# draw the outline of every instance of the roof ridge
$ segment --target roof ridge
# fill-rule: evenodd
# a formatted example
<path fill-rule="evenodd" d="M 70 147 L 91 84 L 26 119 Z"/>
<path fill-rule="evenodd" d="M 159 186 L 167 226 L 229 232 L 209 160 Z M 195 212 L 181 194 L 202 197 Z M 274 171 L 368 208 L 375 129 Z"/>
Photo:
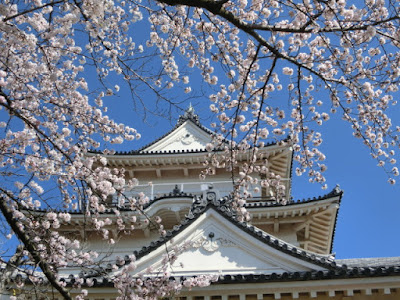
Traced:
<path fill-rule="evenodd" d="M 245 204 L 246 209 L 247 208 L 268 207 L 288 206 L 302 204 L 316 201 L 320 201 L 325 200 L 332 197 L 339 196 L 340 196 L 339 201 L 339 203 L 344 192 L 344 191 L 340 189 L 339 185 L 336 185 L 336 186 L 333 190 L 328 193 L 321 195 L 317 197 L 312 197 L 295 200 L 291 200 L 285 203 L 275 201 L 275 200 L 260 202 L 249 202 Z"/>
<path fill-rule="evenodd" d="M 245 206 L 247 208 L 268 207 L 287 206 L 307 203 L 317 201 L 325 200 L 331 197 L 340 196 L 339 201 L 341 201 L 341 197 L 344 193 L 337 185 L 332 191 L 324 195 L 316 197 L 293 201 L 283 204 L 279 202 L 254 202 L 246 203 Z M 185 198 L 190 197 L 192 198 L 196 196 L 192 193 L 188 193 L 174 189 L 173 191 L 154 198 L 144 205 L 143 209 L 147 208 L 153 204 L 163 199 L 181 197 Z M 84 212 L 78 209 L 73 210 L 69 210 L 64 208 L 50 210 L 41 208 L 35 208 L 31 209 L 26 209 L 35 212 L 42 212 L 44 213 L 49 212 L 62 213 L 79 214 Z M 104 211 L 104 213 L 108 213 L 113 211 L 113 208 L 109 208 Z M 129 209 L 119 208 L 123 211 L 134 211 Z M 226 198 L 228 197 L 224 197 L 219 200 Z"/>
<path fill-rule="evenodd" d="M 389 266 L 367 267 L 355 267 L 349 268 L 345 266 L 339 266 L 334 270 L 295 271 L 293 272 L 274 273 L 266 274 L 229 274 L 219 275 L 218 279 L 211 284 L 257 283 L 260 282 L 273 282 L 296 281 L 319 280 L 339 279 L 348 278 L 364 278 L 388 276 L 400 276 L 400 265 L 391 265 Z M 91 282 L 87 281 L 88 277 L 84 277 L 83 274 L 79 274 L 80 280 L 74 274 L 66 274 L 65 277 L 61 277 L 60 281 L 65 282 L 69 286 L 73 286 L 76 282 L 85 285 L 83 286 L 100 287 L 114 287 L 114 282 L 106 277 L 91 277 Z M 169 280 L 184 280 L 189 276 L 171 276 Z M 11 280 L 17 280 L 18 275 L 22 278 L 22 274 L 18 274 Z M 25 278 L 25 282 L 31 283 L 30 278 Z M 196 275 L 189 277 L 196 277 Z"/>
<path fill-rule="evenodd" d="M 210 152 L 206 149 L 198 149 L 176 150 L 152 151 L 144 151 L 142 150 L 152 145 L 162 139 L 176 129 L 178 127 L 174 127 L 174 128 L 156 140 L 142 147 L 137 150 L 123 151 L 115 151 L 112 155 L 147 155 L 170 154 L 176 154 L 199 153 L 205 153 Z M 260 149 L 268 148 L 267 147 L 279 145 L 279 142 L 271 141 L 264 144 Z M 95 154 L 103 154 L 101 150 L 89 149 L 88 152 Z M 214 152 L 222 151 L 225 149 L 221 146 L 213 149 L 211 152 Z M 204 126 L 204 130 L 209 130 L 210 135 L 215 133 L 205 127 Z M 254 149 L 254 146 L 253 146 L 246 150 Z"/>

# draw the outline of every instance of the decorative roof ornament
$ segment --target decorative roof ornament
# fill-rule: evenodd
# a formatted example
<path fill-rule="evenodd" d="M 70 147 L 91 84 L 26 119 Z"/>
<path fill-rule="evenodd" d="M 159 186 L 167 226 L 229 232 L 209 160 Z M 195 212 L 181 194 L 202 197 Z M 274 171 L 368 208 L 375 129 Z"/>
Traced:
<path fill-rule="evenodd" d="M 334 187 L 334 192 L 337 194 L 342 193 L 342 191 L 339 184 L 336 184 L 335 189 Z"/>
<path fill-rule="evenodd" d="M 172 195 L 177 195 L 181 193 L 181 191 L 178 186 L 177 184 L 176 184 L 172 192 L 174 194 Z"/>
<path fill-rule="evenodd" d="M 191 208 L 190 209 L 189 213 L 196 215 L 201 214 L 211 203 L 215 207 L 229 216 L 233 217 L 237 217 L 237 211 L 234 209 L 232 207 L 233 198 L 230 196 L 226 196 L 222 198 L 218 198 L 216 193 L 211 188 L 206 191 L 202 196 L 198 197 L 194 200 Z"/>
<path fill-rule="evenodd" d="M 186 120 L 190 120 L 194 122 L 195 124 L 200 125 L 199 117 L 196 113 L 195 115 L 195 111 L 191 103 L 187 109 L 184 114 L 179 117 L 177 124 L 179 125 L 183 124 Z"/>

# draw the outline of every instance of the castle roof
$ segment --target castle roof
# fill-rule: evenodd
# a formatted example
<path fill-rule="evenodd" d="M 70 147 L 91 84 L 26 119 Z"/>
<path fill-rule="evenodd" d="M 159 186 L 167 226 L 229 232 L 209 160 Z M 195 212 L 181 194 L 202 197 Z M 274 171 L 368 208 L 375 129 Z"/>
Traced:
<path fill-rule="evenodd" d="M 261 243 L 266 261 L 274 260 L 275 264 L 270 270 L 263 270 L 259 272 L 249 272 L 249 270 L 221 270 L 217 280 L 214 284 L 273 284 L 277 282 L 292 282 L 296 285 L 304 281 L 319 281 L 318 287 L 324 286 L 320 281 L 330 280 L 333 284 L 327 283 L 330 287 L 336 284 L 344 285 L 341 279 L 370 280 L 375 283 L 376 278 L 383 277 L 397 281 L 400 274 L 400 258 L 338 259 L 328 256 L 320 255 L 297 248 L 245 222 L 239 222 L 235 217 L 236 213 L 230 207 L 230 199 L 226 198 L 218 201 L 214 199 L 209 200 L 197 199 L 186 219 L 171 230 L 164 236 L 138 251 L 134 252 L 139 270 L 143 270 L 150 265 L 154 266 L 161 253 L 165 251 L 165 245 L 170 248 L 190 237 L 194 239 L 193 245 L 196 257 L 202 252 L 197 249 L 204 248 L 210 257 L 215 252 L 228 249 L 232 242 L 237 249 L 242 247 L 239 239 L 233 240 L 224 224 L 230 226 L 230 230 L 235 231 L 235 236 L 240 238 L 247 242 L 251 241 L 251 247 L 242 250 L 248 252 L 257 247 L 257 242 Z M 83 283 L 89 277 L 96 287 L 112 287 L 112 272 L 110 268 L 108 276 L 96 276 L 95 272 L 82 273 Z M 171 280 L 181 280 L 189 276 L 197 276 L 186 272 L 177 272 L 172 274 Z M 123 260 L 117 263 L 121 267 L 132 262 L 127 255 Z M 199 231 L 203 230 L 203 234 L 199 237 L 190 233 L 192 227 Z M 72 283 L 77 279 L 71 275 L 63 281 Z M 215 248 L 210 247 L 213 238 L 220 241 Z M 284 270 L 281 266 L 287 266 L 288 259 L 293 268 Z M 308 284 L 306 288 L 313 289 L 313 285 Z M 218 237 L 222 232 L 226 233 L 224 237 Z M 229 255 L 229 251 L 224 251 L 223 255 Z M 258 266 L 260 271 L 263 266 Z M 244 251 L 241 255 L 245 255 Z"/>
<path fill-rule="evenodd" d="M 175 126 L 167 132 L 158 138 L 136 150 L 124 151 L 116 151 L 113 155 L 122 156 L 127 156 L 171 154 L 205 153 L 211 151 L 206 149 L 206 145 L 212 141 L 216 133 L 201 124 L 199 117 L 194 111 L 194 108 L 190 105 L 183 115 L 179 116 L 178 120 Z M 221 144 L 213 149 L 214 152 L 224 150 L 224 145 L 228 145 L 230 143 L 226 139 L 222 139 Z M 263 148 L 267 148 L 273 146 L 278 146 L 285 143 L 286 140 L 279 142 L 271 142 L 265 143 Z M 103 154 L 101 151 L 95 150 L 90 150 L 90 153 Z"/>

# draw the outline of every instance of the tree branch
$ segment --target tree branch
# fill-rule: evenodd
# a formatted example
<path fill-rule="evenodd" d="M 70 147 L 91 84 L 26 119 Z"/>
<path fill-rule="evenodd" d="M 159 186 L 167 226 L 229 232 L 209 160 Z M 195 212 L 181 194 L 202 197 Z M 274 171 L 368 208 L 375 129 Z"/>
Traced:
<path fill-rule="evenodd" d="M 24 245 L 25 249 L 27 249 L 30 254 L 35 262 L 41 269 L 43 273 L 49 281 L 52 286 L 62 295 L 65 300 L 72 300 L 70 293 L 63 287 L 59 283 L 53 271 L 48 263 L 40 257 L 38 251 L 33 243 L 31 243 L 30 238 L 21 228 L 18 224 L 18 220 L 13 216 L 13 212 L 7 203 L 7 202 L 3 196 L 0 196 L 0 209 L 10 227 Z M 10 194 L 3 190 L 1 191 L 7 195 L 7 197 L 14 198 Z"/>

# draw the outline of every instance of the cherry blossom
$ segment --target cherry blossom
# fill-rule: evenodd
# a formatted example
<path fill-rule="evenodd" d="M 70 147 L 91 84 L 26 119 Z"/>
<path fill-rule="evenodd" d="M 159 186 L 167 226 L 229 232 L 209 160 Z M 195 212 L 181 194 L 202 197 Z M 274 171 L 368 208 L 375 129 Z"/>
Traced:
<path fill-rule="evenodd" d="M 264 188 L 272 190 L 275 200 L 284 202 L 285 188 L 281 178 L 266 167 L 268 162 L 257 164 L 259 152 L 270 141 L 293 148 L 296 174 L 309 176 L 309 180 L 326 188 L 324 156 L 320 149 L 324 139 L 319 129 L 333 118 L 343 119 L 353 129 L 353 135 L 369 149 L 378 166 L 386 170 L 389 184 L 394 184 L 399 172 L 396 165 L 400 128 L 392 124 L 390 108 L 397 103 L 400 68 L 398 2 L 368 0 L 364 2 L 340 1 L 231 1 L 225 0 L 93 1 L 44 0 L 23 2 L 4 1 L 0 6 L 0 163 L 2 179 L 0 209 L 9 227 L 6 235 L 14 233 L 23 246 L 23 257 L 38 267 L 49 283 L 66 299 L 72 298 L 56 270 L 68 266 L 93 267 L 99 260 L 98 254 L 84 249 L 77 239 L 64 236 L 57 229 L 71 221 L 71 210 L 81 209 L 90 221 L 90 225 L 111 243 L 117 242 L 107 228 L 113 223 L 120 231 L 151 220 L 145 219 L 126 221 L 115 206 L 113 220 L 100 217 L 109 206 L 107 199 L 114 197 L 134 211 L 139 211 L 149 200 L 145 194 L 134 200 L 124 193 L 138 184 L 134 179 L 126 180 L 124 169 L 110 169 L 103 154 L 88 155 L 88 149 L 101 151 L 105 154 L 113 154 L 112 145 L 140 138 L 140 133 L 109 118 L 105 103 L 124 88 L 129 88 L 136 104 L 147 103 L 137 91 L 144 88 L 155 96 L 157 100 L 171 107 L 179 107 L 181 101 L 174 101 L 173 93 L 195 97 L 199 90 L 190 76 L 201 76 L 210 101 L 210 113 L 215 115 L 212 126 L 215 130 L 214 140 L 207 145 L 208 157 L 201 177 L 214 174 L 216 169 L 222 167 L 234 173 L 234 205 L 243 221 L 248 216 L 243 207 L 247 199 Z M 166 260 L 160 271 L 163 276 L 149 280 L 133 275 L 134 264 L 121 269 L 114 279 L 118 290 L 125 296 L 129 287 L 137 287 L 135 298 L 168 296 L 184 288 L 209 284 L 212 278 L 187 279 L 184 283 L 167 280 L 170 261 Z M 137 26 L 145 26 L 149 32 L 145 42 L 137 36 Z M 249 161 L 239 164 L 239 155 L 249 153 Z M 33 282 L 37 276 L 27 267 L 25 271 Z M 159 233 L 164 236 L 165 231 L 157 218 Z M 86 298 L 87 291 L 82 289 L 78 298 Z M 61 213 L 55 213 L 58 208 L 66 209 Z M 173 251 L 177 256 L 184 248 Z"/>

